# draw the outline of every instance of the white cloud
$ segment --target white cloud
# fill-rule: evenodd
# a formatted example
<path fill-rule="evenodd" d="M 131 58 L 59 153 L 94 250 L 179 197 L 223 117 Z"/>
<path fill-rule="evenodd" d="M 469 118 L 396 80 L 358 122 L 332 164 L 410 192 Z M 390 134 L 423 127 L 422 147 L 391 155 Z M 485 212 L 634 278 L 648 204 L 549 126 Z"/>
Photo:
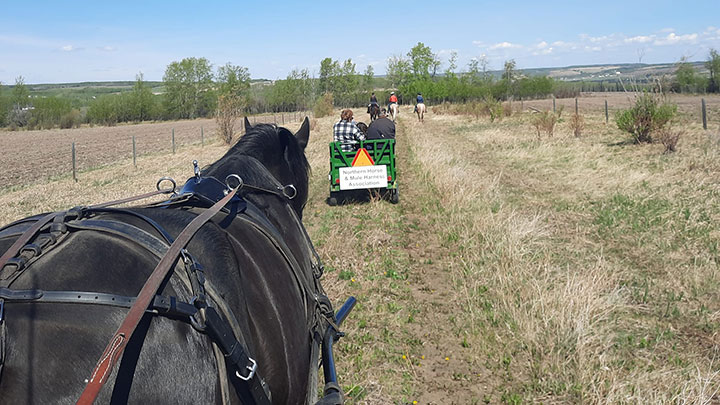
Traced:
<path fill-rule="evenodd" d="M 671 45 L 681 43 L 695 43 L 698 37 L 698 34 L 694 33 L 693 34 L 677 35 L 673 32 L 674 33 L 669 33 L 666 37 L 658 39 L 653 43 L 656 45 Z"/>
<path fill-rule="evenodd" d="M 69 52 L 77 49 L 72 46 L 73 45 L 65 45 L 61 47 L 60 50 Z"/>
<path fill-rule="evenodd" d="M 543 49 L 547 48 L 548 44 L 546 43 L 548 42 L 542 41 L 536 45 L 536 48 L 539 49 Z"/>
<path fill-rule="evenodd" d="M 637 36 L 629 38 L 625 38 L 624 41 L 626 43 L 647 43 L 652 41 L 655 39 L 655 35 L 645 36 L 639 35 L 641 36 Z"/>
<path fill-rule="evenodd" d="M 522 45 L 510 43 L 508 42 L 501 42 L 488 47 L 489 50 L 506 49 L 518 48 L 522 48 Z"/>
<path fill-rule="evenodd" d="M 660 32 L 667 33 L 675 32 L 675 29 L 673 28 L 664 28 L 660 30 Z"/>
<path fill-rule="evenodd" d="M 113 51 L 117 50 L 117 48 L 110 46 L 104 46 L 100 48 L 103 51 L 109 52 L 113 52 Z"/>
<path fill-rule="evenodd" d="M 485 45 L 486 44 L 482 41 L 478 40 L 474 40 L 473 39 L 472 44 L 477 46 L 480 47 L 484 47 Z"/>

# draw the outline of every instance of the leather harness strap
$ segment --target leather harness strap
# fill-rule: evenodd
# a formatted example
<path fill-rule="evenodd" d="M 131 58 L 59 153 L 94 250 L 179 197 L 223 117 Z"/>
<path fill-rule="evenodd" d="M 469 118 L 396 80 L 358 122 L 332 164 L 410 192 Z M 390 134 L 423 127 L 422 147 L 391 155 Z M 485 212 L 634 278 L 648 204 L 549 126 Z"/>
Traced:
<path fill-rule="evenodd" d="M 94 369 L 86 387 L 77 403 L 84 405 L 93 404 L 107 377 L 122 354 L 127 343 L 166 276 L 178 258 L 181 251 L 187 244 L 195 233 L 208 221 L 229 201 L 234 197 L 239 188 L 235 188 L 222 199 L 194 219 L 190 223 L 178 236 L 171 246 L 167 253 L 160 261 L 142 288 L 135 303 L 129 311 L 125 319 L 112 338 Z M 259 378 L 250 378 L 249 380 L 259 384 Z M 261 387 L 260 391 L 264 392 Z"/>
<path fill-rule="evenodd" d="M 41 228 L 47 224 L 55 217 L 56 213 L 52 213 L 43 217 L 32 225 L 29 229 L 26 230 L 0 258 L 0 274 L 7 263 L 9 259 L 13 258 L 28 241 L 39 232 Z"/>

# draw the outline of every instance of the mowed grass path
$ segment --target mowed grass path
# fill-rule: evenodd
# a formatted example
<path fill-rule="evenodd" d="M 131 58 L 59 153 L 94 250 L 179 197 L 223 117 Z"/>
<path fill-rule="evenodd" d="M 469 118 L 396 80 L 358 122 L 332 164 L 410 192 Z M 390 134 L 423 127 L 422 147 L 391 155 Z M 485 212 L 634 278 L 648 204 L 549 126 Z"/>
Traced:
<path fill-rule="evenodd" d="M 323 205 L 327 192 L 326 169 L 317 177 L 306 221 L 329 266 L 326 283 L 335 298 L 355 293 L 361 302 L 346 325 L 348 336 L 340 345 L 341 374 L 346 391 L 359 402 L 431 403 L 610 402 L 627 403 L 716 401 L 719 384 L 717 354 L 720 313 L 718 290 L 720 195 L 720 146 L 717 135 L 681 118 L 679 125 L 687 130 L 676 154 L 664 155 L 662 145 L 629 145 L 613 124 L 605 126 L 603 114 L 585 116 L 587 126 L 582 137 L 574 138 L 566 123 L 560 123 L 554 136 L 538 139 L 530 123 L 532 115 L 524 112 L 495 123 L 461 116 L 433 116 L 423 125 L 404 115 L 398 137 L 401 201 L 397 207 L 381 201 L 331 208 Z"/>

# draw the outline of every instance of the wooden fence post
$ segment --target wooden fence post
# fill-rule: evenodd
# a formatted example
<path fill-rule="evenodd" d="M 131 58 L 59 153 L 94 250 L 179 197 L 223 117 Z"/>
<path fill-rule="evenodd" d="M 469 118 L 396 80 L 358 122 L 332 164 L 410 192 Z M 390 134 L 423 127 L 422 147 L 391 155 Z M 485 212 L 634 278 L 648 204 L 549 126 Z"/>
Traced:
<path fill-rule="evenodd" d="M 556 99 L 554 93 L 553 96 L 553 113 L 556 113 Z"/>
<path fill-rule="evenodd" d="M 706 130 L 707 130 L 707 126 L 706 109 L 706 103 L 704 98 L 702 98 L 702 113 L 703 129 Z"/>
<path fill-rule="evenodd" d="M 578 115 L 578 99 L 576 96 L 575 101 L 575 114 Z"/>
<path fill-rule="evenodd" d="M 175 139 L 174 128 L 172 128 L 172 153 L 175 154 L 176 148 L 175 143 Z"/>
<path fill-rule="evenodd" d="M 77 182 L 76 169 L 76 151 L 75 142 L 72 142 L 72 168 L 73 178 L 75 182 Z"/>
<path fill-rule="evenodd" d="M 136 159 L 136 140 L 135 136 L 132 136 L 132 140 L 133 158 L 133 164 L 135 168 L 137 168 Z"/>

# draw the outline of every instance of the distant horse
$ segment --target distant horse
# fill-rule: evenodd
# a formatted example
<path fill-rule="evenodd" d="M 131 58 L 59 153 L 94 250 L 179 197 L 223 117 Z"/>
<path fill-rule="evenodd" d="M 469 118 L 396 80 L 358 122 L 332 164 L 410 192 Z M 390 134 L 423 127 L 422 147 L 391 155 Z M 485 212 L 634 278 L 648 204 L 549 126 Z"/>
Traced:
<path fill-rule="evenodd" d="M 399 110 L 397 103 L 394 103 L 389 106 L 389 110 L 388 111 L 392 118 L 393 122 L 395 122 L 398 114 Z"/>
<path fill-rule="evenodd" d="M 419 103 L 416 105 L 415 112 L 416 112 L 418 117 L 418 121 L 423 122 L 424 122 L 424 115 L 426 111 L 426 107 L 424 103 Z"/>
<path fill-rule="evenodd" d="M 269 392 L 273 403 L 303 404 L 316 397 L 318 325 L 327 325 L 328 303 L 319 281 L 321 269 L 300 219 L 308 196 L 309 165 L 304 153 L 310 135 L 307 117 L 297 134 L 270 124 L 246 125 L 247 132 L 223 157 L 189 179 L 170 201 L 138 207 L 118 209 L 91 206 L 43 216 L 52 219 L 6 262 L 0 257 L 0 402 L 10 404 L 75 403 L 90 380 L 108 378 L 98 395 L 97 403 L 178 403 L 195 404 L 245 402 L 247 387 L 240 378 L 244 378 Z M 138 292 L 170 244 L 189 223 L 228 192 L 230 180 L 243 185 L 236 196 L 196 232 L 140 320 L 116 366 L 101 376 L 90 374 Z M 0 256 L 33 225 L 42 222 L 37 215 L 0 228 Z M 226 330 L 219 338 L 211 330 L 210 307 Z M 253 362 L 232 363 L 242 346 Z M 220 350 L 222 343 L 233 343 L 230 354 Z"/>
<path fill-rule="evenodd" d="M 373 121 L 378 118 L 378 117 L 380 113 L 380 106 L 377 104 L 371 104 L 369 108 L 369 112 L 371 120 L 372 121 Z"/>

